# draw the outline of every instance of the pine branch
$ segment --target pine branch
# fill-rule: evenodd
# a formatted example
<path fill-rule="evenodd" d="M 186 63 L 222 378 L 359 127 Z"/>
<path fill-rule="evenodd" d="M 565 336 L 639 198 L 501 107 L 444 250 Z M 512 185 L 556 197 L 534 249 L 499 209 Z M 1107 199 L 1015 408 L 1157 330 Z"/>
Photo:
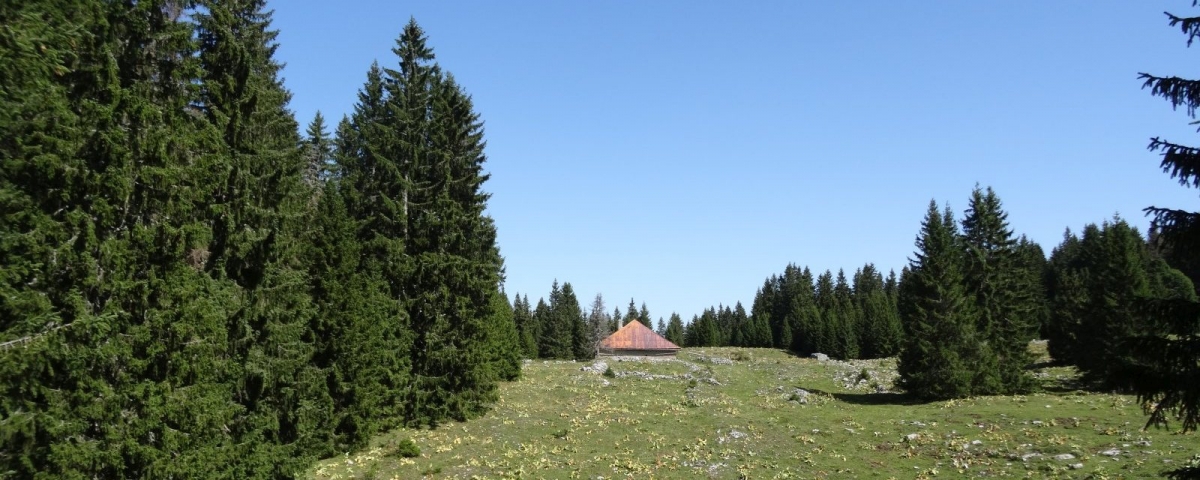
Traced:
<path fill-rule="evenodd" d="M 1170 102 L 1173 108 L 1177 108 L 1181 105 L 1185 106 L 1188 115 L 1194 117 L 1195 111 L 1200 104 L 1200 82 L 1175 76 L 1167 77 L 1159 77 L 1144 72 L 1139 74 L 1138 78 L 1144 80 L 1143 89 L 1150 88 L 1153 95 L 1162 97 Z"/>
<path fill-rule="evenodd" d="M 1152 151 L 1159 151 L 1163 157 L 1160 167 L 1174 179 L 1178 179 L 1182 186 L 1200 187 L 1200 149 L 1172 143 L 1155 136 L 1151 141 L 1147 148 Z"/>

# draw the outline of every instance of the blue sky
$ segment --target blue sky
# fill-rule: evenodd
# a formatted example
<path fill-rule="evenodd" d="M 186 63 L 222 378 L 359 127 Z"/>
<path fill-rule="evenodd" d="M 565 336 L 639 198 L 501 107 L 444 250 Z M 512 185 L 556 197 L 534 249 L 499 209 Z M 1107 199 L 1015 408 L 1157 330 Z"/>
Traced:
<path fill-rule="evenodd" d="M 1181 187 L 1158 169 L 1158 157 L 1144 148 L 1152 135 L 1195 144 L 1196 131 L 1185 115 L 1140 89 L 1137 72 L 1198 77 L 1200 71 L 1179 30 L 1167 28 L 1163 10 L 1196 15 L 1189 0 L 1139 1 L 716 2 L 712 1 L 492 2 L 297 1 L 271 2 L 292 109 L 303 126 L 319 109 L 333 124 L 351 110 L 371 61 L 395 65 L 390 49 L 404 24 L 413 16 L 426 31 L 440 63 L 471 93 L 486 126 L 491 214 L 498 225 L 500 246 L 507 262 L 507 291 L 545 297 L 554 279 L 571 283 L 585 306 L 601 292 L 609 310 L 644 300 L 654 319 L 678 311 L 686 320 L 711 304 L 749 304 L 764 279 L 792 262 L 819 270 L 854 269 L 870 261 L 885 271 L 905 266 L 929 199 L 950 203 L 961 215 L 974 184 L 995 187 L 1014 227 L 1050 251 L 1064 232 L 1120 214 L 1143 229 L 1148 222 L 1140 210 L 1150 204 L 1196 210 L 1196 192 Z"/>

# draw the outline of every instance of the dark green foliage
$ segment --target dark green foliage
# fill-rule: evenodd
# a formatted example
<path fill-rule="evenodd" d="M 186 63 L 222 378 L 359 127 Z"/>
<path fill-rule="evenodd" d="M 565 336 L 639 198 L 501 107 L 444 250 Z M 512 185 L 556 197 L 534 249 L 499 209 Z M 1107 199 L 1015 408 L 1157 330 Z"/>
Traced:
<path fill-rule="evenodd" d="M 880 358 L 894 356 L 900 351 L 903 333 L 898 314 L 884 280 L 874 265 L 869 263 L 855 274 L 853 282 L 854 299 L 861 316 L 859 332 L 860 354 L 861 358 Z M 890 279 L 894 289 L 895 278 L 893 273 Z"/>
<path fill-rule="evenodd" d="M 692 320 L 686 327 L 684 333 L 684 345 L 680 346 L 698 347 L 720 346 L 720 332 L 717 323 L 717 315 L 715 309 L 709 308 L 704 311 L 700 316 L 693 316 Z"/>
<path fill-rule="evenodd" d="M 667 340 L 679 346 L 685 346 L 685 341 L 684 335 L 685 333 L 685 328 L 679 314 L 673 312 L 669 319 L 664 336 Z"/>
<path fill-rule="evenodd" d="M 494 396 L 495 380 L 517 374 L 516 331 L 499 289 L 502 267 L 491 221 L 484 216 L 482 134 L 468 97 L 422 55 L 409 55 L 421 78 L 374 69 L 352 118 L 342 121 L 332 142 L 318 116 L 302 141 L 274 60 L 275 36 L 263 1 L 109 2 L 79 0 L 65 4 L 18 2 L 0 6 L 0 72 L 6 83 L 0 94 L 0 264 L 0 371 L 6 387 L 0 405 L 0 471 L 17 478 L 291 478 L 319 456 L 363 445 L 370 435 L 400 422 L 429 423 L 478 414 Z M 411 23 L 397 52 L 420 51 L 421 35 Z"/>
<path fill-rule="evenodd" d="M 1042 291 L 1040 280 L 1041 272 L 1021 267 L 1017 241 L 1007 224 L 1007 213 L 1003 211 L 999 198 L 990 187 L 985 191 L 977 188 L 973 191 L 963 223 L 963 245 L 966 253 L 963 268 L 963 279 L 967 292 L 974 300 L 977 334 L 997 357 L 996 386 L 987 388 L 977 393 L 1026 393 L 1034 387 L 1034 381 L 1024 370 L 1033 361 L 1027 345 L 1035 337 L 1038 328 Z"/>
<path fill-rule="evenodd" d="M 952 212 L 948 208 L 940 215 L 935 202 L 931 202 L 916 243 L 918 249 L 910 263 L 910 271 L 901 281 L 901 317 L 904 325 L 906 338 L 899 360 L 900 384 L 911 394 L 924 399 L 944 399 L 965 397 L 990 388 L 992 382 L 985 377 L 994 370 L 994 365 L 987 365 L 988 353 L 975 332 L 976 316 L 973 303 L 963 284 L 963 254 Z"/>
<path fill-rule="evenodd" d="M 305 160 L 305 171 L 304 178 L 311 188 L 316 188 L 319 183 L 333 176 L 336 165 L 333 156 L 333 142 L 326 130 L 324 118 L 318 111 L 306 129 L 306 138 L 304 139 L 302 152 Z"/>
<path fill-rule="evenodd" d="M 831 271 L 827 270 L 816 279 L 814 300 L 820 320 L 810 334 L 814 338 L 812 350 L 816 352 L 821 352 L 837 358 L 847 359 L 844 353 L 845 344 L 841 341 L 842 327 L 842 322 L 839 316 L 842 312 L 838 307 L 834 279 Z"/>
<path fill-rule="evenodd" d="M 569 326 L 572 358 L 579 360 L 591 359 L 596 355 L 594 334 L 589 331 L 585 318 L 585 314 L 570 283 L 563 283 L 562 302 L 558 306 L 560 321 Z"/>
<path fill-rule="evenodd" d="M 1161 286 L 1160 299 L 1145 301 L 1139 310 L 1151 320 L 1132 342 L 1130 378 L 1134 380 L 1133 389 L 1150 413 L 1149 424 L 1165 424 L 1170 418 L 1178 419 L 1184 431 L 1195 430 L 1200 423 L 1200 307 L 1194 295 L 1185 295 L 1182 291 L 1185 284 L 1180 276 L 1163 274 L 1161 266 L 1156 268 Z M 1200 283 L 1200 212 L 1150 206 L 1145 210 L 1153 219 L 1153 245 L 1167 263 L 1178 269 L 1193 282 L 1193 291 Z M 1200 149 L 1153 137 L 1148 148 L 1162 153 L 1161 168 L 1185 186 L 1200 187 Z M 1144 88 L 1150 88 L 1152 93 L 1165 99 L 1175 107 L 1183 105 L 1189 117 L 1194 119 L 1199 101 L 1195 95 L 1200 89 L 1200 81 L 1172 76 L 1164 77 L 1143 73 Z M 1187 36 L 1189 46 L 1200 34 L 1200 17 L 1182 17 L 1167 13 L 1170 26 L 1179 28 Z M 1193 463 L 1174 473 L 1178 477 L 1200 478 L 1200 469 Z"/>
<path fill-rule="evenodd" d="M 507 301 L 507 295 L 501 290 L 492 295 L 491 305 L 492 313 L 487 325 L 486 342 L 487 361 L 491 366 L 492 379 L 508 381 L 519 379 L 521 373 L 522 359 L 520 338 L 515 324 L 513 311 L 511 305 Z"/>
<path fill-rule="evenodd" d="M 831 317 L 836 319 L 834 335 L 837 339 L 836 343 L 838 356 L 845 359 L 860 358 L 859 341 L 860 333 L 859 318 L 861 314 L 854 301 L 851 289 L 843 270 L 839 269 L 834 287 L 832 309 L 835 313 Z"/>
<path fill-rule="evenodd" d="M 549 305 L 540 300 L 534 312 L 535 320 L 539 326 L 538 339 L 539 357 L 544 358 L 569 359 L 574 358 L 574 342 L 576 333 L 574 323 L 575 317 L 580 316 L 578 304 L 572 290 L 570 303 L 565 294 L 566 288 L 560 288 L 556 280 L 552 286 Z"/>
<path fill-rule="evenodd" d="M 1051 299 L 1051 319 L 1047 328 L 1051 354 L 1060 362 L 1076 365 L 1088 380 L 1107 388 L 1128 389 L 1132 375 L 1127 369 L 1132 361 L 1126 343 L 1133 337 L 1152 336 L 1157 328 L 1143 310 L 1146 299 L 1195 298 L 1190 285 L 1180 280 L 1178 274 L 1152 255 L 1139 232 L 1118 217 L 1100 226 L 1089 225 L 1084 228 L 1082 239 L 1067 233 L 1062 244 L 1056 248 L 1050 259 Z"/>
<path fill-rule="evenodd" d="M 404 458 L 415 458 L 420 456 L 420 449 L 413 440 L 407 438 L 400 441 L 397 445 L 394 454 Z"/>
<path fill-rule="evenodd" d="M 535 320 L 533 311 L 529 303 L 527 295 L 523 297 L 519 294 L 514 297 L 513 310 L 514 322 L 517 328 L 519 341 L 520 351 L 523 358 L 538 358 L 537 330 L 537 324 Z"/>

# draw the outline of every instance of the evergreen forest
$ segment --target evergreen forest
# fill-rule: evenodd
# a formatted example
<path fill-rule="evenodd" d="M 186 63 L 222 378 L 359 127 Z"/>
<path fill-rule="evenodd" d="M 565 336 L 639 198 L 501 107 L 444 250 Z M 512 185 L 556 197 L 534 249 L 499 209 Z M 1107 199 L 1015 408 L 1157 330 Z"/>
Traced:
<path fill-rule="evenodd" d="M 351 114 L 339 119 L 295 119 L 275 53 L 278 46 L 265 0 L 6 2 L 0 9 L 0 397 L 0 478 L 294 478 L 319 459 L 363 448 L 374 435 L 398 427 L 431 428 L 484 415 L 498 399 L 499 383 L 519 379 L 525 359 L 594 359 L 600 341 L 628 322 L 640 322 L 679 346 L 768 348 L 845 360 L 897 357 L 900 387 L 920 401 L 1028 393 L 1039 388 L 1030 373 L 1029 341 L 1045 339 L 1054 362 L 1076 367 L 1089 388 L 1136 394 L 1153 424 L 1174 422 L 1191 431 L 1200 423 L 1200 214 L 1167 206 L 1146 208 L 1152 224 L 1144 231 L 1120 216 L 1069 228 L 1049 251 L 1013 229 L 997 191 L 977 184 L 960 212 L 932 200 L 915 236 L 914 251 L 901 271 L 883 271 L 872 263 L 819 273 L 793 263 L 765 279 L 749 305 L 716 305 L 685 321 L 678 312 L 653 318 L 645 302 L 609 305 L 601 294 L 581 299 L 570 283 L 554 280 L 546 298 L 504 291 L 505 265 L 488 205 L 484 128 L 467 89 L 439 64 L 425 31 L 413 19 L 400 29 L 390 56 L 367 68 Z M 1148 148 L 1162 155 L 1161 168 L 1184 187 L 1200 187 L 1200 149 L 1154 137 Z M 1143 87 L 1194 117 L 1200 98 L 1198 81 L 1145 73 Z M 1200 35 L 1200 18 L 1168 17 L 1190 42 Z"/>

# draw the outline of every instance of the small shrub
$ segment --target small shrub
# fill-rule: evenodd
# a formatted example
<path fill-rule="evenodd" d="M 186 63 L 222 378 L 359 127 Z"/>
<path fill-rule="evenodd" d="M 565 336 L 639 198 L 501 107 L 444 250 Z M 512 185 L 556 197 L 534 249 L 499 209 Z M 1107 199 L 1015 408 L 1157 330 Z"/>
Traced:
<path fill-rule="evenodd" d="M 698 386 L 698 381 L 694 378 L 689 380 L 688 384 L 688 388 L 694 388 Z"/>
<path fill-rule="evenodd" d="M 871 379 L 871 376 L 869 371 L 864 367 L 860 372 L 857 378 L 858 381 L 866 381 Z"/>
<path fill-rule="evenodd" d="M 603 376 L 606 377 L 611 378 L 615 378 L 615 373 L 611 366 L 608 366 L 604 372 L 603 371 Z"/>
<path fill-rule="evenodd" d="M 568 435 L 568 430 L 564 428 L 554 432 L 552 434 L 555 438 L 560 439 L 565 439 Z"/>
<path fill-rule="evenodd" d="M 737 361 L 751 361 L 752 357 L 750 353 L 746 351 L 742 350 L 737 350 L 731 355 L 731 359 Z"/>
<path fill-rule="evenodd" d="M 395 453 L 397 455 L 406 458 L 414 458 L 420 456 L 420 449 L 412 439 L 405 439 L 400 441 L 397 445 Z"/>
<path fill-rule="evenodd" d="M 423 476 L 430 476 L 440 474 L 442 470 L 442 466 L 433 466 L 431 465 L 422 471 L 421 474 Z"/>

